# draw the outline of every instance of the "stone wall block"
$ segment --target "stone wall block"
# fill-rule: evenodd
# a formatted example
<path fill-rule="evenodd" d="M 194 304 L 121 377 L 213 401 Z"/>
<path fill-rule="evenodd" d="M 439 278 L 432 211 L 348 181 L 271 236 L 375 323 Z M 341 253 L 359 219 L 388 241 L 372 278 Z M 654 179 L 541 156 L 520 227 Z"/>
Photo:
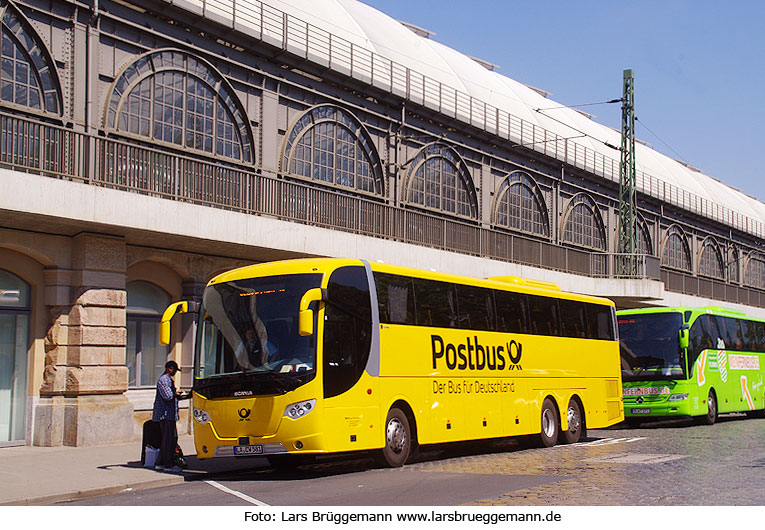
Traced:
<path fill-rule="evenodd" d="M 127 340 L 127 331 L 125 327 L 80 326 L 69 326 L 69 337 L 68 344 L 75 346 L 95 345 L 100 346 L 126 346 Z"/>
<path fill-rule="evenodd" d="M 123 327 L 126 325 L 126 314 L 124 309 L 120 308 L 93 306 L 86 306 L 76 305 L 72 307 L 68 317 L 68 323 L 73 326 L 79 325 L 88 326 Z"/>
<path fill-rule="evenodd" d="M 92 306 L 101 306 L 108 307 L 125 308 L 127 303 L 127 295 L 125 290 L 115 289 L 85 288 L 80 288 L 75 291 L 74 295 L 73 305 Z"/>
<path fill-rule="evenodd" d="M 72 252 L 72 269 L 124 272 L 126 260 L 126 246 L 123 238 L 85 233 L 73 237 Z"/>
<path fill-rule="evenodd" d="M 46 346 L 45 365 L 65 365 L 68 359 L 69 347 L 59 345 L 49 350 Z"/>
<path fill-rule="evenodd" d="M 124 347 L 114 346 L 69 346 L 68 351 L 67 358 L 70 365 L 83 367 L 99 365 L 106 366 L 124 366 L 126 359 L 126 351 Z"/>
<path fill-rule="evenodd" d="M 46 447 L 59 446 L 63 444 L 64 432 L 64 419 L 65 413 L 64 402 L 65 398 L 61 396 L 54 397 L 43 397 L 39 400 L 35 409 L 34 421 L 35 425 L 33 430 L 34 436 L 32 443 L 36 446 L 42 446 Z"/>
<path fill-rule="evenodd" d="M 60 365 L 47 364 L 44 369 L 43 374 L 43 382 L 40 388 L 40 396 L 50 396 L 61 395 L 66 392 L 67 384 L 67 367 Z"/>
<path fill-rule="evenodd" d="M 63 430 L 64 430 L 63 444 L 78 447 L 109 443 L 127 442 L 134 439 L 133 414 L 133 407 L 124 395 L 109 395 L 105 396 L 81 396 L 66 398 L 64 408 Z"/>
<path fill-rule="evenodd" d="M 125 289 L 125 283 L 126 275 L 122 272 L 101 271 L 91 270 L 75 270 L 72 275 L 72 285 L 77 286 L 91 288 Z"/>
<path fill-rule="evenodd" d="M 66 386 L 65 395 L 70 396 L 106 394 L 121 394 L 127 390 L 129 373 L 127 366 L 86 366 L 82 367 L 66 367 Z"/>

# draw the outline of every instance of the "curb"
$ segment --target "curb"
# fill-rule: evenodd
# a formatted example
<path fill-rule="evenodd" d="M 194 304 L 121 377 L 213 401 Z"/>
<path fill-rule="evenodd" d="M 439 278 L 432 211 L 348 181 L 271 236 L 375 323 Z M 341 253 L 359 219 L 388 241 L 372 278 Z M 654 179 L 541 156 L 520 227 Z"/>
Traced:
<path fill-rule="evenodd" d="M 0 506 L 40 506 L 113 494 L 123 492 L 127 490 L 136 491 L 181 484 L 185 481 L 185 475 L 173 475 L 175 476 L 153 480 L 84 490 L 72 491 L 64 493 L 0 502 Z"/>

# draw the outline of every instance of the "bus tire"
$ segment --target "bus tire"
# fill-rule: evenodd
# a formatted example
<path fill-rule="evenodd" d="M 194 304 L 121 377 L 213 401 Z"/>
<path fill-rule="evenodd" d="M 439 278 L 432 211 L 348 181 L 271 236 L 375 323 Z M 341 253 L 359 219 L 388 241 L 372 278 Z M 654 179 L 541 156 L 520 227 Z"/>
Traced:
<path fill-rule="evenodd" d="M 707 401 L 708 409 L 707 414 L 699 417 L 697 422 L 703 425 L 712 425 L 716 422 L 718 415 L 718 411 L 716 395 L 714 389 L 710 388 Z"/>
<path fill-rule="evenodd" d="M 395 407 L 390 409 L 387 416 L 385 426 L 385 444 L 382 450 L 383 461 L 390 467 L 401 467 L 408 461 L 413 445 L 411 430 L 408 418 L 404 412 L 398 408 Z"/>
<path fill-rule="evenodd" d="M 573 397 L 569 402 L 566 415 L 568 427 L 565 431 L 561 429 L 558 439 L 559 443 L 566 443 L 570 444 L 579 442 L 583 435 L 584 429 L 584 423 L 579 403 Z"/>
<path fill-rule="evenodd" d="M 551 447 L 555 445 L 560 431 L 558 415 L 555 405 L 551 399 L 546 398 L 543 402 L 540 414 L 541 422 L 541 431 L 539 437 L 539 442 L 541 447 Z"/>

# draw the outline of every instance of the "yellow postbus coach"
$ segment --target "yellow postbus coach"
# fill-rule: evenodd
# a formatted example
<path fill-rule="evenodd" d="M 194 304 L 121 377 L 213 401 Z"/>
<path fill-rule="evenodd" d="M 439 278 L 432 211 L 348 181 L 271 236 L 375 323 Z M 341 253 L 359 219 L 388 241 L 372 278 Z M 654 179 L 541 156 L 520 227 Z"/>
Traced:
<path fill-rule="evenodd" d="M 201 305 L 182 301 L 169 306 L 162 319 L 162 342 L 168 342 L 170 321 L 176 313 L 199 311 L 195 351 L 193 394 L 194 435 L 198 457 L 264 455 L 274 464 L 292 462 L 295 457 L 354 451 L 376 451 L 388 466 L 404 465 L 418 445 L 525 435 L 543 446 L 579 441 L 587 427 L 602 428 L 623 420 L 619 355 L 614 305 L 608 300 L 562 292 L 553 284 L 510 277 L 477 279 L 350 259 L 300 259 L 244 267 L 216 276 L 206 287 Z"/>

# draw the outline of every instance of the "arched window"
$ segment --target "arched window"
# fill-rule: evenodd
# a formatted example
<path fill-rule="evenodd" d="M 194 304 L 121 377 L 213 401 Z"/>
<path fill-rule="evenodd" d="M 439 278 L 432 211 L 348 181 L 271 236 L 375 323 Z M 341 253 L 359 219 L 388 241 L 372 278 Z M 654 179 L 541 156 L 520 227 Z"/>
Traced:
<path fill-rule="evenodd" d="M 638 214 L 636 226 L 637 228 L 637 252 L 640 254 L 653 255 L 653 248 L 648 225 L 646 221 L 642 216 Z"/>
<path fill-rule="evenodd" d="M 174 50 L 162 50 L 145 54 L 125 68 L 114 82 L 107 110 L 107 127 L 120 132 L 179 147 L 243 162 L 253 162 L 252 136 L 245 113 L 230 84 L 209 63 L 183 52 Z"/>
<path fill-rule="evenodd" d="M 515 171 L 509 175 L 502 181 L 496 194 L 494 220 L 498 226 L 542 236 L 549 237 L 549 225 L 547 208 L 542 193 L 535 181 L 527 173 L 520 171 Z"/>
<path fill-rule="evenodd" d="M 724 279 L 724 274 L 725 268 L 723 262 L 722 253 L 718 244 L 712 237 L 707 237 L 702 244 L 699 260 L 698 269 L 699 276 L 706 276 L 720 279 Z"/>
<path fill-rule="evenodd" d="M 753 252 L 749 256 L 746 263 L 744 277 L 744 282 L 746 285 L 762 289 L 765 289 L 765 256 L 759 253 Z"/>
<path fill-rule="evenodd" d="M 740 280 L 740 253 L 738 249 L 734 246 L 730 246 L 728 250 L 728 260 L 727 264 L 728 278 L 729 282 L 734 283 L 738 283 Z"/>
<path fill-rule="evenodd" d="M 301 116 L 292 128 L 285 144 L 283 168 L 289 174 L 309 178 L 339 186 L 369 193 L 380 194 L 384 192 L 382 165 L 370 135 L 358 120 L 345 110 L 331 105 L 324 105 L 311 109 Z"/>
<path fill-rule="evenodd" d="M 29 285 L 20 278 L 9 272 L 0 269 L 0 443 L 25 439 L 25 421 L 27 366 L 27 360 L 29 344 L 30 292 Z"/>
<path fill-rule="evenodd" d="M 164 311 L 170 303 L 171 299 L 166 292 L 154 284 L 143 281 L 134 281 L 127 284 L 127 353 L 126 360 L 129 371 L 129 388 L 137 388 L 154 386 L 158 378 L 164 371 L 164 365 L 167 360 L 169 348 L 159 344 L 159 334 L 160 318 Z"/>
<path fill-rule="evenodd" d="M 407 180 L 406 195 L 406 201 L 411 204 L 458 215 L 464 217 L 477 218 L 478 214 L 477 196 L 474 185 L 466 164 L 454 149 L 442 144 L 434 143 L 422 148 L 411 162 Z"/>
<path fill-rule="evenodd" d="M 0 87 L 0 100 L 15 105 L 58 115 L 62 114 L 62 100 L 60 84 L 53 60 L 42 41 L 31 25 L 15 6 L 5 0 L 0 0 L 0 10 L 2 14 L 2 23 L 0 31 L 1 48 Z"/>
<path fill-rule="evenodd" d="M 598 207 L 589 195 L 580 193 L 571 198 L 567 207 L 563 222 L 563 242 L 600 251 L 606 250 L 606 241 L 604 224 Z"/>
<path fill-rule="evenodd" d="M 677 226 L 672 226 L 666 232 L 663 251 L 661 265 L 685 271 L 691 271 L 691 266 L 690 251 L 685 233 Z"/>

